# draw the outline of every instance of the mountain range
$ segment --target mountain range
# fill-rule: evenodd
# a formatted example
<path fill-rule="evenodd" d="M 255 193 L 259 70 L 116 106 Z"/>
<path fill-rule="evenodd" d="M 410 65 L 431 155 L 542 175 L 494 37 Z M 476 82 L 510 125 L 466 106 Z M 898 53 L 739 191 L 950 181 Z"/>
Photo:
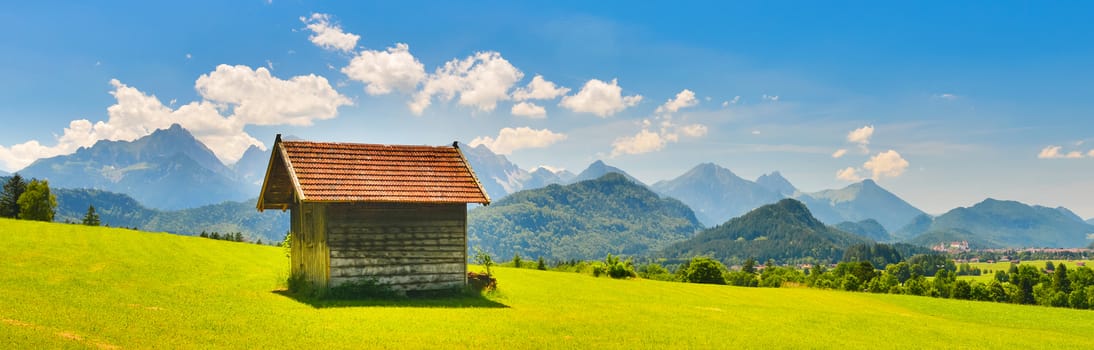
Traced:
<path fill-rule="evenodd" d="M 785 196 L 757 183 L 743 179 L 729 170 L 711 163 L 705 163 L 697 166 L 675 179 L 657 182 L 650 187 L 662 194 L 679 199 L 693 208 L 700 220 L 707 226 L 714 226 L 763 205 L 777 202 Z M 777 187 L 784 184 L 790 188 L 789 192 L 792 194 L 797 191 L 780 175 L 776 173 L 765 178 L 765 183 L 773 184 Z"/>
<path fill-rule="evenodd" d="M 617 173 L 628 182 L 653 191 L 663 199 L 677 199 L 688 207 L 703 226 L 713 227 L 760 207 L 788 198 L 799 200 L 818 221 L 879 241 L 913 241 L 926 245 L 959 238 L 983 247 L 1046 246 L 1074 247 L 1086 245 L 1085 234 L 1094 233 L 1093 219 L 1085 221 L 1064 208 L 1048 208 L 990 199 L 971 208 L 957 208 L 937 218 L 929 216 L 870 179 L 839 189 L 808 193 L 799 190 L 777 171 L 763 175 L 751 182 L 713 163 L 700 164 L 676 178 L 646 185 L 624 171 L 597 160 L 578 174 L 541 167 L 527 171 L 482 145 L 476 147 L 460 144 L 461 148 L 495 205 L 517 192 L 600 179 L 608 174 Z M 269 225 L 246 222 L 270 217 L 250 217 L 254 205 L 244 205 L 257 195 L 271 154 L 251 146 L 235 164 L 225 165 L 203 144 L 181 126 L 174 125 L 133 141 L 101 141 L 70 154 L 39 160 L 19 171 L 24 177 L 49 179 L 53 189 L 82 188 L 91 193 L 127 194 L 130 200 L 118 199 L 117 223 L 106 222 L 114 225 L 186 233 L 198 227 L 220 227 L 266 237 L 281 236 L 280 222 Z M 239 217 L 220 217 L 230 223 L 225 226 L 200 218 L 172 224 L 159 224 L 170 220 L 151 218 L 168 213 L 190 214 L 183 209 L 214 208 L 222 212 L 231 212 L 237 209 L 215 208 L 220 203 L 237 208 Z M 73 202 L 61 217 L 79 219 L 92 197 Z M 576 215 L 599 215 L 575 211 Z M 563 201 L 554 204 L 571 205 L 575 204 Z M 558 207 L 551 210 L 578 210 Z"/>
<path fill-rule="evenodd" d="M 734 218 L 723 224 L 700 232 L 690 239 L 670 245 L 658 255 L 673 260 L 684 260 L 694 256 L 704 255 L 732 264 L 742 262 L 746 259 L 753 258 L 759 261 L 770 259 L 780 262 L 835 262 L 842 257 L 844 249 L 851 245 L 871 242 L 867 238 L 844 232 L 824 224 L 814 217 L 802 202 L 788 198 L 755 209 L 744 215 Z"/>
<path fill-rule="evenodd" d="M 602 259 L 606 254 L 625 255 L 642 255 L 662 248 L 668 244 L 688 238 L 702 227 L 692 210 L 678 200 L 663 197 L 620 174 L 610 172 L 599 178 L 566 185 L 553 184 L 543 188 L 520 191 L 503 198 L 488 206 L 472 209 L 468 216 L 469 247 L 480 247 L 496 256 L 508 258 L 514 254 L 558 260 L 579 259 Z"/>
<path fill-rule="evenodd" d="M 157 209 L 176 210 L 229 201 L 240 201 L 256 197 L 258 185 L 254 185 L 255 174 L 264 174 L 269 155 L 259 150 L 249 150 L 234 169 L 226 166 L 204 145 L 176 123 L 167 129 L 156 130 L 151 134 L 133 141 L 99 141 L 90 147 L 82 147 L 72 154 L 40 159 L 18 172 L 25 177 L 47 179 L 55 188 L 87 188 L 129 194 L 141 203 Z M 248 168 L 261 164 L 262 170 Z"/>
<path fill-rule="evenodd" d="M 999 200 L 989 198 L 970 207 L 959 207 L 928 221 L 921 218 L 911 227 L 902 230 L 902 235 L 911 237 L 908 242 L 926 246 L 953 241 L 967 240 L 971 247 L 978 248 L 1060 247 L 1086 247 L 1091 241 L 1087 235 L 1094 233 L 1094 226 L 1086 222 L 1069 210 L 1063 207 L 1054 208 L 1027 205 L 1019 202 Z"/>

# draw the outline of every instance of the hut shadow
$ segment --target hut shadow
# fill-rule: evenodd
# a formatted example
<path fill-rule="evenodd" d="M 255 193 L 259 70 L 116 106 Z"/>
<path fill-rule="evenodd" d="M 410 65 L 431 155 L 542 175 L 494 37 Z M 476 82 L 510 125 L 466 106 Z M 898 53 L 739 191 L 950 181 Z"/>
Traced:
<path fill-rule="evenodd" d="M 434 296 L 414 296 L 391 298 L 357 299 L 344 300 L 340 299 L 319 298 L 301 295 L 285 290 L 276 290 L 271 292 L 289 298 L 317 309 L 334 308 L 357 308 L 380 307 L 425 308 L 510 308 L 509 306 L 477 294 L 465 294 Z"/>

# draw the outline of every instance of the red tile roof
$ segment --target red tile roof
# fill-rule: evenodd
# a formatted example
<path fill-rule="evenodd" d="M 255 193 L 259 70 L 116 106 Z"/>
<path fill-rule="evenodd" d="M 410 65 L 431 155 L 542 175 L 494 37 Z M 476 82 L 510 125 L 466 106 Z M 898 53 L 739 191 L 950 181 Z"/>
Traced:
<path fill-rule="evenodd" d="M 274 146 L 274 152 L 284 151 L 285 165 L 294 184 L 299 184 L 298 195 L 307 201 L 365 202 L 447 203 L 474 203 L 489 204 L 488 198 L 459 149 L 454 146 L 420 146 L 334 143 L 299 141 L 283 141 Z"/>

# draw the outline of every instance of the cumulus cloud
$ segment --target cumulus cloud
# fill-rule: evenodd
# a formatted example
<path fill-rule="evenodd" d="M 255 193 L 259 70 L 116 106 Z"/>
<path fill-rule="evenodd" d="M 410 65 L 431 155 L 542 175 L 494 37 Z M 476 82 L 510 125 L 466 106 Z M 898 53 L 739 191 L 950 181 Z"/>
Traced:
<path fill-rule="evenodd" d="M 778 102 L 780 97 L 777 95 L 770 95 L 764 94 L 763 96 L 762 94 L 762 99 L 766 101 L 777 102 Z"/>
<path fill-rule="evenodd" d="M 832 154 L 832 158 L 838 158 L 836 159 L 843 157 L 847 152 L 847 150 L 845 149 L 839 149 Z"/>
<path fill-rule="evenodd" d="M 949 101 L 957 100 L 960 96 L 951 93 L 940 93 L 942 94 L 937 94 L 933 97 Z"/>
<path fill-rule="evenodd" d="M 676 95 L 674 99 L 669 99 L 666 103 L 660 106 L 656 109 L 655 113 L 674 113 L 683 108 L 691 107 L 697 105 L 699 101 L 695 98 L 695 93 L 687 89 L 684 89 Z"/>
<path fill-rule="evenodd" d="M 623 96 L 621 87 L 614 78 L 610 83 L 595 79 L 588 80 L 579 92 L 573 95 L 569 95 L 562 98 L 560 105 L 574 112 L 595 114 L 600 117 L 607 117 L 639 103 L 642 99 L 642 95 Z"/>
<path fill-rule="evenodd" d="M 660 134 L 652 132 L 647 129 L 643 129 L 634 136 L 617 138 L 612 144 L 613 148 L 611 154 L 614 157 L 625 154 L 641 154 L 656 151 L 663 149 L 667 142 Z"/>
<path fill-rule="evenodd" d="M 848 167 L 841 170 L 837 171 L 836 178 L 840 180 L 851 182 L 857 182 L 862 180 L 861 176 L 857 175 L 857 170 L 853 167 Z"/>
<path fill-rule="evenodd" d="M 886 177 L 897 177 L 903 174 L 909 166 L 909 162 L 902 157 L 897 151 L 891 150 L 878 153 L 866 161 L 861 168 L 849 167 L 837 171 L 836 178 L 840 180 L 855 182 L 862 180 L 861 172 L 866 172 L 870 174 L 870 178 L 877 180 Z"/>
<path fill-rule="evenodd" d="M 698 138 L 707 135 L 708 129 L 705 125 L 699 124 L 678 125 L 669 120 L 663 120 L 659 125 L 660 129 L 656 132 L 649 130 L 653 124 L 648 120 L 644 120 L 642 124 L 642 128 L 638 133 L 633 136 L 626 136 L 617 138 L 612 144 L 611 158 L 627 154 L 642 154 L 661 150 L 669 143 L 679 142 L 681 137 L 694 138 Z"/>
<path fill-rule="evenodd" d="M 1037 158 L 1044 159 L 1076 159 L 1083 158 L 1084 154 L 1079 151 L 1062 152 L 1062 146 L 1047 146 L 1040 151 Z M 1094 158 L 1094 150 L 1092 150 L 1086 155 Z"/>
<path fill-rule="evenodd" d="M 739 103 L 741 97 L 739 95 L 737 96 L 730 100 L 724 101 L 723 100 L 722 107 L 727 107 L 731 105 L 735 105 Z"/>
<path fill-rule="evenodd" d="M 458 104 L 473 107 L 483 111 L 492 111 L 496 108 L 497 102 L 509 99 L 508 90 L 523 77 L 523 73 L 512 65 L 497 52 L 479 52 L 462 60 L 454 59 L 439 67 L 427 79 L 408 106 L 414 114 L 419 115 L 432 104 L 433 97 L 438 96 L 441 100 L 448 101 L 459 95 Z"/>
<path fill-rule="evenodd" d="M 496 138 L 487 136 L 482 137 L 478 137 L 472 140 L 469 145 L 473 147 L 480 145 L 484 145 L 497 154 L 508 155 L 516 150 L 528 148 L 543 148 L 564 140 L 568 137 L 564 134 L 556 133 L 546 129 L 532 129 L 528 127 L 520 127 L 518 128 L 502 128 Z"/>
<path fill-rule="evenodd" d="M 545 80 L 542 76 L 537 74 L 527 86 L 517 89 L 513 92 L 512 97 L 515 101 L 534 100 L 544 100 L 553 99 L 567 94 L 571 89 L 557 86 L 555 83 Z"/>
<path fill-rule="evenodd" d="M 343 32 L 340 26 L 331 24 L 329 14 L 314 13 L 309 17 L 300 17 L 301 22 L 305 23 L 307 29 L 314 33 L 308 37 L 312 43 L 324 49 L 348 52 L 352 51 L 360 37 L 359 35 Z"/>
<path fill-rule="evenodd" d="M 867 125 L 849 132 L 847 136 L 847 141 L 858 144 L 863 145 L 868 144 L 872 135 L 874 131 L 874 127 L 871 125 Z"/>
<path fill-rule="evenodd" d="M 887 151 L 879 153 L 864 163 L 863 168 L 870 171 L 873 179 L 878 179 L 884 176 L 893 177 L 901 176 L 910 164 L 899 153 L 893 150 L 887 150 Z"/>
<path fill-rule="evenodd" d="M 245 66 L 220 65 L 215 71 L 197 78 L 195 87 L 202 99 L 181 106 L 176 109 L 166 106 L 154 95 L 144 93 L 115 79 L 110 82 L 116 103 L 107 108 L 107 120 L 93 123 L 85 119 L 71 121 L 52 146 L 45 146 L 36 139 L 8 147 L 0 146 L 0 160 L 10 169 L 21 169 L 37 159 L 72 153 L 80 147 L 88 147 L 100 140 L 117 140 L 130 141 L 147 135 L 157 129 L 164 129 L 176 123 L 187 129 L 212 150 L 225 163 L 234 163 L 251 144 L 264 149 L 264 144 L 243 131 L 246 125 L 310 125 L 313 121 L 336 117 L 338 107 L 350 104 L 349 99 L 337 93 L 323 77 L 313 75 L 299 76 L 284 80 L 272 77 L 266 68 L 251 69 Z"/>
<path fill-rule="evenodd" d="M 272 76 L 266 68 L 253 69 L 242 65 L 219 65 L 214 72 L 202 76 L 197 79 L 195 87 L 202 97 L 219 105 L 232 107 L 233 117 L 245 124 L 262 125 L 285 125 L 304 126 L 311 125 L 313 121 L 334 118 L 337 114 L 337 107 L 351 104 L 350 100 L 336 91 L 324 77 L 312 74 L 299 76 L 284 80 Z"/>
<path fill-rule="evenodd" d="M 354 57 L 346 67 L 340 71 L 352 80 L 359 81 L 366 84 L 366 92 L 371 95 L 384 95 L 396 90 L 406 93 L 413 91 L 426 76 L 424 65 L 409 52 L 409 46 L 404 43 L 397 43 L 395 47 L 389 47 L 386 51 L 372 50 L 364 50 Z"/>
<path fill-rule="evenodd" d="M 537 119 L 541 119 L 546 117 L 546 111 L 544 107 L 535 104 L 530 102 L 519 102 L 521 103 L 514 104 L 511 109 L 511 114 L 518 116 L 522 116 Z"/>

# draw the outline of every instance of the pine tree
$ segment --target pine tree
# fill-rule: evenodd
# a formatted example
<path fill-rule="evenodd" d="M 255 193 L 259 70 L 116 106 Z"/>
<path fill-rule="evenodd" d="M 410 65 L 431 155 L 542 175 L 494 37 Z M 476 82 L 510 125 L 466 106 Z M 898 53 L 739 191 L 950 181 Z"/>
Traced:
<path fill-rule="evenodd" d="M 87 212 L 82 222 L 83 225 L 94 226 L 101 226 L 100 218 L 95 209 L 93 205 L 89 205 Z"/>
<path fill-rule="evenodd" d="M 3 185 L 2 192 L 0 192 L 0 217 L 13 218 L 18 218 L 20 211 L 18 200 L 21 195 L 25 192 L 27 184 L 23 178 L 17 172 Z"/>
<path fill-rule="evenodd" d="M 52 221 L 54 217 L 57 204 L 56 196 L 51 193 L 47 180 L 39 180 L 34 179 L 26 186 L 26 190 L 19 197 L 17 201 L 20 219 L 42 221 Z"/>

